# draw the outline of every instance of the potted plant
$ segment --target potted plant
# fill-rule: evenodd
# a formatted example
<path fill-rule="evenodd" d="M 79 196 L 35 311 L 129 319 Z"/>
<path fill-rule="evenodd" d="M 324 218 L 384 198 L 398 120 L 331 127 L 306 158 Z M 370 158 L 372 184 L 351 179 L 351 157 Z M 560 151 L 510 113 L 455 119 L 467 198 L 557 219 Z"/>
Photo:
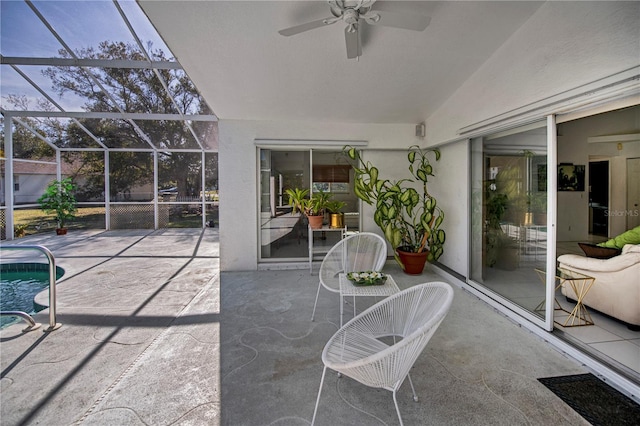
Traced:
<path fill-rule="evenodd" d="M 322 228 L 324 218 L 324 214 L 327 208 L 327 204 L 330 200 L 332 194 L 321 191 L 314 194 L 308 199 L 309 189 L 302 189 L 296 188 L 294 189 L 288 189 L 284 192 L 289 196 L 289 203 L 292 207 L 292 213 L 296 213 L 298 211 L 304 213 L 308 220 L 311 228 L 316 229 Z"/>
<path fill-rule="evenodd" d="M 394 257 L 407 274 L 421 274 L 426 261 L 433 262 L 439 259 L 442 254 L 445 240 L 445 231 L 440 228 L 445 214 L 437 205 L 437 201 L 428 191 L 427 183 L 430 176 L 435 176 L 428 156 L 433 155 L 438 162 L 441 152 L 437 149 L 423 149 L 415 145 L 408 149 L 408 169 L 413 179 L 403 179 L 395 181 L 380 178 L 378 169 L 369 162 L 364 162 L 356 148 L 346 146 L 342 149 L 352 160 L 356 160 L 357 164 L 353 166 L 355 173 L 354 191 L 357 197 L 369 204 L 375 206 L 374 221 L 381 229 L 394 250 Z M 416 184 L 420 191 L 415 188 Z"/>
<path fill-rule="evenodd" d="M 533 195 L 531 204 L 533 213 L 533 221 L 536 225 L 547 226 L 547 208 L 546 193 L 542 192 L 538 192 Z"/>
<path fill-rule="evenodd" d="M 16 238 L 20 238 L 26 236 L 26 230 L 28 226 L 28 224 L 17 224 L 15 225 L 14 226 L 14 234 Z"/>
<path fill-rule="evenodd" d="M 341 209 L 345 207 L 346 203 L 344 201 L 336 200 L 328 200 L 326 208 L 330 213 L 330 227 L 338 229 L 339 228 L 344 228 L 344 213 L 341 212 Z"/>
<path fill-rule="evenodd" d="M 70 178 L 66 178 L 62 180 L 54 180 L 50 182 L 43 195 L 37 200 L 42 210 L 48 214 L 54 213 L 56 219 L 57 225 L 56 234 L 61 235 L 66 234 L 67 230 L 65 226 L 67 221 L 74 218 L 77 210 L 76 204 L 77 204 L 74 193 L 76 187 Z"/>
<path fill-rule="evenodd" d="M 496 266 L 501 269 L 510 270 L 516 269 L 519 263 L 519 258 L 517 241 L 507 235 L 503 230 L 501 224 L 505 213 L 509 208 L 509 203 L 508 196 L 500 191 L 495 182 L 490 182 L 487 189 L 486 196 L 486 231 L 485 264 L 490 267 Z"/>

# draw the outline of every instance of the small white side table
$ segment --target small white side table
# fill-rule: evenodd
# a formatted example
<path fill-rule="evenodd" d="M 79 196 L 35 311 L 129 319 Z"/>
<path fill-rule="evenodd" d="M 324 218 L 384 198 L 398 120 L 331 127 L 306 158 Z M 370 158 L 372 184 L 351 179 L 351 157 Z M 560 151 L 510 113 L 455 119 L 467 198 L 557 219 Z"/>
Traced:
<path fill-rule="evenodd" d="M 387 274 L 387 281 L 382 285 L 355 286 L 347 277 L 345 273 L 339 274 L 340 294 L 340 328 L 343 324 L 343 320 L 344 296 L 350 296 L 354 297 L 353 308 L 355 317 L 356 314 L 355 297 L 370 296 L 383 297 L 387 297 L 400 291 L 392 276 Z"/>
<path fill-rule="evenodd" d="M 308 226 L 308 240 L 309 260 L 309 264 L 310 274 L 314 273 L 313 272 L 313 260 L 316 255 L 321 255 L 324 257 L 331 247 L 314 247 L 314 233 L 321 232 L 340 232 L 340 239 L 344 238 L 347 228 L 332 228 L 326 225 L 322 225 L 324 227 L 315 229 Z"/>

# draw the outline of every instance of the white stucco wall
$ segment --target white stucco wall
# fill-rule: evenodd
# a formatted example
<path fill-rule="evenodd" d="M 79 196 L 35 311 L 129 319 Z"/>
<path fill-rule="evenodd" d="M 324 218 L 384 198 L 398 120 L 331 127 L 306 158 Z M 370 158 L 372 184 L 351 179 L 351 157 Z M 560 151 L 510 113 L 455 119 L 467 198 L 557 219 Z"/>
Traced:
<path fill-rule="evenodd" d="M 427 121 L 427 140 L 430 145 L 456 139 L 461 128 L 597 80 L 640 65 L 640 2 L 561 2 L 547 2 L 469 79 Z"/>
<path fill-rule="evenodd" d="M 374 149 L 395 147 L 402 150 L 414 144 L 424 144 L 423 140 L 415 137 L 415 124 L 371 124 L 296 122 L 250 121 L 242 120 L 220 120 L 219 125 L 220 226 L 221 270 L 228 271 L 251 270 L 257 269 L 258 226 L 257 221 L 257 154 L 255 139 L 314 140 L 361 140 L 368 141 L 368 148 Z M 375 224 L 364 217 L 362 230 L 381 233 Z"/>

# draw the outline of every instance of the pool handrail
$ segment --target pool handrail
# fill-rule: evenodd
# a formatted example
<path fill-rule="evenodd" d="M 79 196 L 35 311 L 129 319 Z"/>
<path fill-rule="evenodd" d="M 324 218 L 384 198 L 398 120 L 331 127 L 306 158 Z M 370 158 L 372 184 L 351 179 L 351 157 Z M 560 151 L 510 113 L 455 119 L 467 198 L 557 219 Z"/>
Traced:
<path fill-rule="evenodd" d="M 47 257 L 49 265 L 49 327 L 42 331 L 49 332 L 55 330 L 61 327 L 61 324 L 56 322 L 56 271 L 55 258 L 52 252 L 42 245 L 7 245 L 3 246 L 0 246 L 0 249 L 17 250 L 36 250 L 41 252 Z M 30 315 L 21 311 L 7 311 L 1 313 L 3 314 L 19 316 L 27 321 L 31 326 L 22 331 L 30 331 L 39 327 L 39 324 L 36 323 Z"/>

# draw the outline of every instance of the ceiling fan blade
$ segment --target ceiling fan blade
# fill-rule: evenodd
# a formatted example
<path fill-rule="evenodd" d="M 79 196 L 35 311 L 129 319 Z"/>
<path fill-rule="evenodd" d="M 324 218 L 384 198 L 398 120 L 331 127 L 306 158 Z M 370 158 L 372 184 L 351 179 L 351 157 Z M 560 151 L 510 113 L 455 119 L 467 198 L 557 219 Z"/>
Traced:
<path fill-rule="evenodd" d="M 360 36 L 357 24 L 354 27 L 355 31 L 351 32 L 349 30 L 350 26 L 345 27 L 345 37 L 347 53 L 347 58 L 349 59 L 358 58 L 362 53 L 361 51 Z"/>
<path fill-rule="evenodd" d="M 285 29 L 278 31 L 280 35 L 286 36 L 290 36 L 294 35 L 317 28 L 328 25 L 335 22 L 330 22 L 334 20 L 334 16 L 322 19 L 295 26 Z"/>
<path fill-rule="evenodd" d="M 423 31 L 429 25 L 431 18 L 423 15 L 417 14 L 398 13 L 385 11 L 375 11 L 380 17 L 379 19 L 366 19 L 366 22 L 372 25 L 376 25 L 392 27 L 417 31 Z M 366 14 L 364 18 L 369 18 Z M 373 13 L 371 13 L 372 17 L 373 18 Z"/>

